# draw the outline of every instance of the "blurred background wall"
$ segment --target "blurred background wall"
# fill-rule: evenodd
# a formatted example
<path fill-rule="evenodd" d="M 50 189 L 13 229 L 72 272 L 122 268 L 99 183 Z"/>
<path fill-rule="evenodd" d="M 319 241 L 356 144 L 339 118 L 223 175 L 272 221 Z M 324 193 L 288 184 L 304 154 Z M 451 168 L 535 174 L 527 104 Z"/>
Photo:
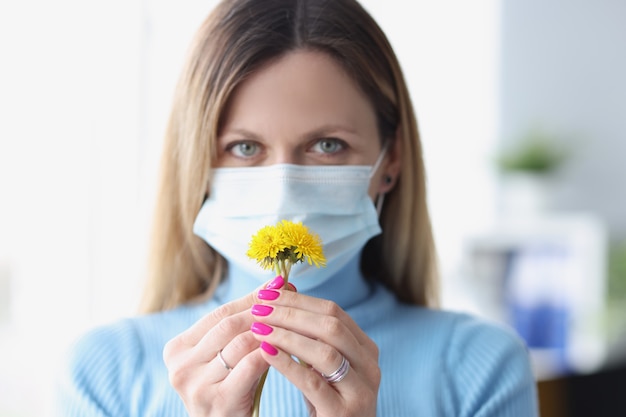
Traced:
<path fill-rule="evenodd" d="M 426 156 L 432 218 L 442 266 L 444 307 L 472 312 L 515 326 L 508 315 L 512 298 L 535 301 L 542 289 L 529 286 L 524 271 L 546 271 L 544 246 L 537 257 L 537 243 L 553 245 L 548 253 L 567 253 L 549 292 L 561 294 L 564 286 L 582 300 L 576 314 L 576 352 L 596 358 L 586 365 L 590 373 L 602 368 L 621 337 L 623 310 L 618 308 L 626 298 L 626 269 L 620 244 L 626 237 L 625 165 L 625 49 L 625 2 L 607 0 L 570 2 L 559 0 L 517 2 L 446 0 L 362 0 L 387 33 L 401 61 L 415 105 Z M 145 273 L 145 262 L 161 142 L 175 83 L 191 36 L 216 1 L 116 0 L 101 2 L 74 0 L 6 0 L 0 4 L 0 416 L 46 416 L 56 369 L 68 344 L 89 327 L 135 313 Z M 513 192 L 497 162 L 502 149 L 523 142 L 536 130 L 568 150 L 568 156 L 558 169 L 521 193 Z M 541 354 L 566 352 L 573 342 L 538 347 L 537 376 L 544 381 L 572 370 L 556 369 Z M 530 309 L 516 317 L 526 320 L 541 309 Z M 570 328 L 556 320 L 555 332 Z M 567 269 L 587 272 L 569 275 Z"/>
<path fill-rule="evenodd" d="M 543 376 L 540 380 L 542 412 L 546 416 L 612 416 L 626 413 L 626 400 L 621 398 L 620 389 L 626 382 L 626 97 L 625 2 L 609 0 L 590 1 L 530 0 L 521 2 L 501 2 L 501 31 L 499 148 L 513 147 L 533 135 L 551 140 L 566 156 L 555 172 L 543 176 L 543 218 L 550 217 L 549 224 L 538 222 L 547 229 L 557 223 L 568 244 L 580 238 L 594 243 L 579 251 L 579 259 L 587 258 L 587 264 L 598 263 L 589 274 L 562 273 L 560 284 L 553 292 L 567 292 L 568 288 L 578 286 L 579 297 L 573 296 L 579 315 L 572 314 L 562 327 L 571 333 L 563 350 L 569 351 L 568 363 L 559 371 L 535 357 L 536 373 Z M 544 316 L 536 326 L 550 327 L 551 321 Z M 504 185 L 499 196 L 500 204 L 506 191 Z M 534 234 L 543 238 L 552 232 Z M 534 353 L 546 351 L 545 344 Z"/>
<path fill-rule="evenodd" d="M 626 52 L 624 45 L 626 38 L 626 2 L 611 0 L 584 1 L 548 0 L 502 1 L 501 25 L 500 106 L 500 138 L 504 141 L 514 141 L 530 129 L 541 127 L 569 147 L 571 158 L 559 176 L 553 203 L 556 209 L 594 211 L 606 222 L 612 240 L 626 239 L 626 191 L 624 166 L 626 161 Z"/>

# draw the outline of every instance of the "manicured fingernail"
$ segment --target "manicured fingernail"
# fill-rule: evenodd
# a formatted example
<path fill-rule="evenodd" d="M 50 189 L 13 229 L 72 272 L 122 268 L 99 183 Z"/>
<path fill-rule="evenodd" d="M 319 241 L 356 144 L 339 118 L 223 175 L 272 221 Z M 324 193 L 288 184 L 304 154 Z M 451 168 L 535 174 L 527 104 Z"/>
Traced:
<path fill-rule="evenodd" d="M 265 305 L 262 305 L 256 304 L 252 306 L 251 311 L 252 314 L 258 316 L 267 316 L 273 311 L 273 307 Z"/>
<path fill-rule="evenodd" d="M 259 290 L 258 294 L 258 298 L 264 300 L 274 300 L 278 298 L 280 294 L 278 291 L 272 290 Z"/>
<path fill-rule="evenodd" d="M 284 285 L 284 281 L 283 277 L 279 275 L 275 278 L 268 284 L 267 283 L 266 289 L 279 289 L 283 287 Z"/>
<path fill-rule="evenodd" d="M 268 343 L 264 341 L 262 341 L 260 346 L 264 351 L 270 355 L 275 356 L 278 354 L 278 350 L 275 347 Z"/>
<path fill-rule="evenodd" d="M 289 282 L 287 285 L 290 290 L 294 292 L 297 292 L 297 289 L 295 285 Z"/>
<path fill-rule="evenodd" d="M 273 330 L 273 328 L 263 323 L 258 322 L 254 322 L 251 326 L 251 331 L 256 334 L 261 335 L 265 335 L 263 336 L 270 334 Z"/>

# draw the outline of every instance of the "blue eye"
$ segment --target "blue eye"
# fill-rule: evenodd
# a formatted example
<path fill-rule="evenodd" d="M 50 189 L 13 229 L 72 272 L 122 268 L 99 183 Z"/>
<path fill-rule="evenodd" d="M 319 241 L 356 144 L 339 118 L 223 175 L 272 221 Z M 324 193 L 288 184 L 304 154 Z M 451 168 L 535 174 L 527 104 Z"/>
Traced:
<path fill-rule="evenodd" d="M 313 149 L 320 153 L 329 154 L 333 154 L 338 152 L 344 149 L 345 147 L 342 140 L 331 138 L 326 138 L 318 141 L 313 147 Z"/>
<path fill-rule="evenodd" d="M 253 157 L 257 154 L 259 150 L 259 146 L 253 142 L 245 141 L 243 142 L 239 142 L 231 144 L 228 148 L 228 151 L 232 152 L 235 156 L 245 158 Z"/>

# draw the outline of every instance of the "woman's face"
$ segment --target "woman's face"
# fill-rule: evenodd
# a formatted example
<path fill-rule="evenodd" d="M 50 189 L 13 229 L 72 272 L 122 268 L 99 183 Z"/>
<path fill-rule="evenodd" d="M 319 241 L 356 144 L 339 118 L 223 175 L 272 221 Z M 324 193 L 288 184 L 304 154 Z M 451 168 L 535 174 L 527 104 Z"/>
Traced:
<path fill-rule="evenodd" d="M 381 152 L 381 146 L 374 108 L 355 83 L 334 60 L 324 53 L 307 51 L 292 52 L 263 68 L 248 79 L 235 91 L 228 108 L 217 142 L 217 167 L 242 167 L 281 164 L 317 165 L 373 165 Z M 387 158 L 372 178 L 370 192 L 371 196 L 387 190 L 381 190 L 383 174 L 387 173 L 391 162 Z"/>

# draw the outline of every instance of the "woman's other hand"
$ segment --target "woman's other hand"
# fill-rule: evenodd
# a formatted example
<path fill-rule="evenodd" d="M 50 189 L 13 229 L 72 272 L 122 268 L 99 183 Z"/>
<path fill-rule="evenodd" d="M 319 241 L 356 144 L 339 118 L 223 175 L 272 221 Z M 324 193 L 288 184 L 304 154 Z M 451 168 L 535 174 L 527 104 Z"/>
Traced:
<path fill-rule="evenodd" d="M 261 376 L 269 366 L 258 348 L 260 344 L 249 330 L 254 320 L 249 313 L 251 306 L 258 302 L 256 292 L 245 297 L 223 305 L 198 321 L 191 327 L 168 342 L 164 348 L 163 357 L 168 370 L 170 382 L 183 401 L 190 416 L 242 416 L 249 417 L 252 407 L 256 387 Z M 280 288 L 283 284 L 282 278 L 276 278 L 264 288 Z"/>

